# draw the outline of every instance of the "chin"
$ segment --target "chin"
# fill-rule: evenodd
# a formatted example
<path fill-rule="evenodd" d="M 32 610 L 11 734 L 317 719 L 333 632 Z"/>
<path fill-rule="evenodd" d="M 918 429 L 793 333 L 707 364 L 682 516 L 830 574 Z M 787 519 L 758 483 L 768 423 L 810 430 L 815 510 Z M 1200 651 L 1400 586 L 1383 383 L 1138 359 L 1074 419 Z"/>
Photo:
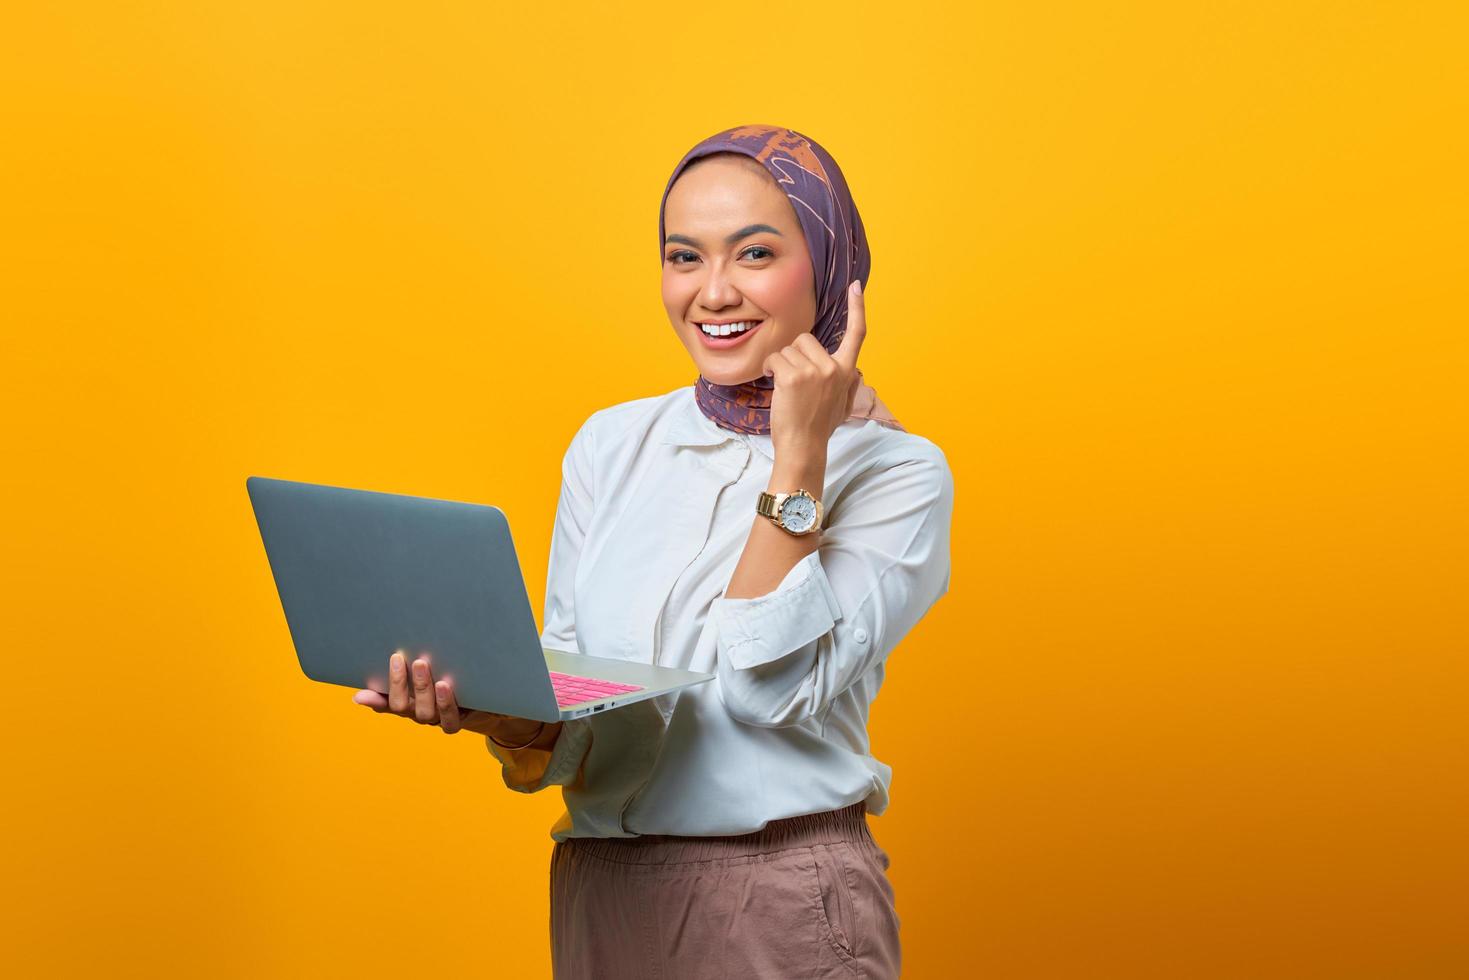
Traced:
<path fill-rule="evenodd" d="M 703 377 L 711 383 L 728 386 L 734 386 L 755 380 L 762 373 L 757 371 L 747 374 L 727 369 L 723 370 L 700 370 Z"/>

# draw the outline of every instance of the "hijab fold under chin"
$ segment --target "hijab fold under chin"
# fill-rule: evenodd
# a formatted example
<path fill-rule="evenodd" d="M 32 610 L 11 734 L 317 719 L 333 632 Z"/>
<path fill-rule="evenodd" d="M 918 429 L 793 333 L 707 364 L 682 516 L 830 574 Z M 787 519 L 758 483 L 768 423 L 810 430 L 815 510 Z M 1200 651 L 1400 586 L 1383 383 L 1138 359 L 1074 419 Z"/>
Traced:
<path fill-rule="evenodd" d="M 659 215 L 660 262 L 666 242 L 664 215 L 668 194 L 678 177 L 696 160 L 718 152 L 734 152 L 749 156 L 763 165 L 792 203 L 810 253 L 816 286 L 816 318 L 812 333 L 828 353 L 836 353 L 847 323 L 847 285 L 859 278 L 865 291 L 870 272 L 870 260 L 864 228 L 844 178 L 834 159 L 818 143 L 788 128 L 752 124 L 727 130 L 702 140 L 682 157 L 665 187 Z M 773 379 L 764 376 L 735 386 L 711 383 L 700 374 L 693 390 L 700 411 L 722 428 L 748 433 L 769 434 Z M 891 428 L 904 430 L 871 387 L 861 380 L 849 418 L 871 419 Z"/>

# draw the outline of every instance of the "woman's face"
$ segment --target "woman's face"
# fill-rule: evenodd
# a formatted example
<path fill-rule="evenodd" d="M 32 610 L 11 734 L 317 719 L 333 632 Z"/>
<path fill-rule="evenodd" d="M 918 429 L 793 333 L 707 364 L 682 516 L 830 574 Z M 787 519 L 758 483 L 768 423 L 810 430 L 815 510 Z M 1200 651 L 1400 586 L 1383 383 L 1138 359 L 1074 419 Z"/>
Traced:
<path fill-rule="evenodd" d="M 809 252 L 792 204 L 759 163 L 748 158 L 713 156 L 701 159 L 684 171 L 670 190 L 665 203 L 662 296 L 671 321 L 702 375 L 714 384 L 737 385 L 762 377 L 764 360 L 813 328 L 816 312 L 815 287 Z M 699 324 L 757 321 L 741 335 L 732 331 L 720 338 L 710 338 Z"/>

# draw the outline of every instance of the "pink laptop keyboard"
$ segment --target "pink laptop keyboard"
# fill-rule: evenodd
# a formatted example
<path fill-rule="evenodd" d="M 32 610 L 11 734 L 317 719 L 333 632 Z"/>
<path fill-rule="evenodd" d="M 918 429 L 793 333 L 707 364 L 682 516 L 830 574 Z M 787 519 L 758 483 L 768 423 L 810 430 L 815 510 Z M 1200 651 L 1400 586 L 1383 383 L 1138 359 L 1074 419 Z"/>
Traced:
<path fill-rule="evenodd" d="M 558 706 L 562 707 L 599 699 L 621 693 L 642 690 L 642 686 L 624 684 L 550 671 L 550 675 L 557 698 Z"/>

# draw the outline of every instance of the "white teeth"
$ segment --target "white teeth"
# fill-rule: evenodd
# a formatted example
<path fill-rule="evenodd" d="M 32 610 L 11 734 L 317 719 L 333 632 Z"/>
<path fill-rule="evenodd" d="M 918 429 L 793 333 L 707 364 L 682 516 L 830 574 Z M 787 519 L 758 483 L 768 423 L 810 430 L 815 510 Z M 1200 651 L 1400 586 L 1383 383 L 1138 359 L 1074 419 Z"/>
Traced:
<path fill-rule="evenodd" d="M 755 326 L 758 321 L 747 321 L 731 324 L 716 325 L 708 324 L 699 324 L 702 331 L 711 336 L 727 336 L 733 333 L 743 332 Z"/>

